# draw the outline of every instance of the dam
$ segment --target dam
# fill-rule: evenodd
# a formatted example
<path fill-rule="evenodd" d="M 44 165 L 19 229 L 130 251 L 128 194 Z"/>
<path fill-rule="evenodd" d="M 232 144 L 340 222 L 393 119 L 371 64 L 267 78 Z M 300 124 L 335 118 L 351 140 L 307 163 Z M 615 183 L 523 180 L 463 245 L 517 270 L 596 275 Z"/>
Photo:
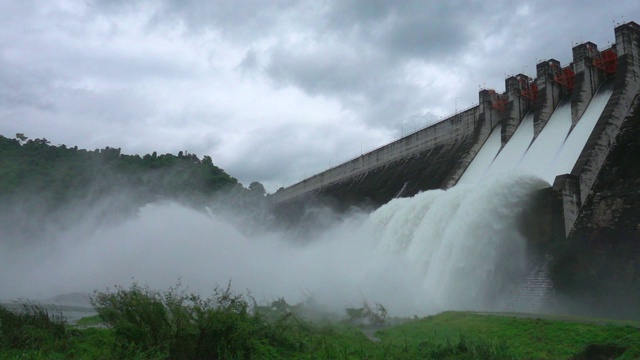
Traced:
<path fill-rule="evenodd" d="M 558 190 L 576 192 L 570 196 L 577 200 L 571 209 L 567 203 L 566 215 L 575 217 L 582 199 L 586 199 L 589 195 L 607 155 L 617 145 L 616 138 L 625 119 L 631 122 L 634 114 L 634 103 L 640 87 L 639 42 L 640 26 L 632 21 L 615 28 L 616 42 L 609 49 L 599 50 L 596 44 L 587 41 L 572 48 L 573 62 L 564 66 L 554 59 L 539 62 L 536 66 L 537 77 L 532 79 L 521 73 L 505 80 L 505 92 L 501 93 L 488 89 L 479 91 L 479 104 L 393 142 L 277 191 L 271 198 L 280 208 L 312 196 L 331 198 L 344 205 L 356 205 L 367 202 L 377 207 L 394 198 L 412 196 L 421 191 L 436 189 L 447 189 L 481 175 L 476 173 L 493 163 L 490 173 L 499 173 L 515 166 L 513 162 L 526 155 L 519 167 L 531 171 L 535 166 L 548 168 L 555 156 L 561 156 L 555 169 L 549 169 L 543 177 Z M 550 147 L 544 133 L 562 133 Z M 527 131 L 529 142 L 516 139 L 509 141 L 516 133 Z M 596 105 L 591 103 L 600 87 L 607 87 L 606 95 L 598 97 Z M 574 218 L 566 223 L 565 234 L 570 233 Z M 565 149 L 562 154 L 555 153 L 561 146 Z M 567 136 L 579 132 L 580 136 Z M 590 112 L 584 116 L 591 104 Z"/>
<path fill-rule="evenodd" d="M 519 74 L 506 78 L 504 92 L 487 89 L 480 90 L 478 105 L 458 113 L 442 121 L 407 135 L 398 140 L 280 190 L 271 196 L 276 212 L 285 216 L 299 215 L 310 202 L 319 201 L 344 210 L 351 206 L 379 207 L 396 198 L 411 197 L 428 190 L 451 189 L 457 185 L 478 183 L 487 178 L 498 177 L 515 170 L 534 174 L 551 185 L 536 192 L 536 200 L 524 212 L 522 223 L 529 239 L 547 260 L 544 264 L 556 289 L 567 294 L 588 297 L 591 305 L 623 310 L 640 303 L 640 164 L 637 160 L 640 148 L 640 24 L 629 22 L 615 27 L 615 43 L 605 50 L 590 41 L 572 47 L 573 62 L 565 65 L 553 59 L 536 63 L 536 78 Z"/>

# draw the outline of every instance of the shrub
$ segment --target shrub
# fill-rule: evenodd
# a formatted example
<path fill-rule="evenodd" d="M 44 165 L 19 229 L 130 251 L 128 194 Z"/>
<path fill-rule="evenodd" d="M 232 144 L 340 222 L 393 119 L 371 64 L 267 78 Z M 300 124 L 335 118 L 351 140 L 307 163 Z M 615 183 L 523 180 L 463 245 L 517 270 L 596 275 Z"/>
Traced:
<path fill-rule="evenodd" d="M 118 349 L 120 353 L 137 352 L 150 352 L 162 350 L 169 335 L 169 331 L 167 313 L 158 292 L 152 291 L 145 287 L 134 284 L 128 289 L 117 287 L 115 292 L 96 293 L 92 303 L 101 318 L 114 329 Z"/>
<path fill-rule="evenodd" d="M 68 346 L 67 340 L 71 336 L 66 327 L 66 320 L 60 311 L 50 312 L 41 305 L 28 301 L 23 301 L 13 310 L 6 306 L 0 304 L 0 348 L 5 349 L 16 349 L 20 350 L 39 349 L 50 349 L 54 348 L 62 350 Z"/>
<path fill-rule="evenodd" d="M 358 308 L 349 308 L 345 309 L 348 317 L 348 322 L 355 325 L 367 325 L 384 326 L 387 321 L 387 310 L 381 303 L 376 303 L 375 309 L 371 308 L 365 300 L 362 307 Z"/>
<path fill-rule="evenodd" d="M 289 314 L 274 322 L 269 322 L 249 305 L 250 297 L 232 292 L 229 284 L 224 288 L 216 287 L 212 296 L 204 298 L 196 294 L 187 294 L 179 285 L 163 293 L 151 290 L 134 283 L 130 288 L 115 287 L 115 291 L 96 292 L 92 298 L 92 304 L 104 322 L 114 329 L 116 355 L 122 357 L 143 356 L 150 357 L 167 357 L 173 359 L 191 359 L 195 358 L 224 359 L 275 358 L 278 351 L 299 350 L 304 344 L 304 338 L 301 334 L 301 323 Z"/>

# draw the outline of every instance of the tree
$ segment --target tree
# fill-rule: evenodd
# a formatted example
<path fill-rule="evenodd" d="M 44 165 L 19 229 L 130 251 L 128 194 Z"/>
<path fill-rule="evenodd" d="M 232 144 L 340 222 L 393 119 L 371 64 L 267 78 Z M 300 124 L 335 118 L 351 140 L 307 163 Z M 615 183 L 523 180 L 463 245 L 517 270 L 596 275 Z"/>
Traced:
<path fill-rule="evenodd" d="M 253 182 L 249 185 L 249 189 L 253 195 L 254 194 L 261 196 L 265 196 L 266 192 L 265 188 L 264 187 L 261 183 L 257 182 Z"/>
<path fill-rule="evenodd" d="M 22 133 L 17 133 L 15 137 L 19 140 L 21 144 L 23 144 L 29 139 Z"/>

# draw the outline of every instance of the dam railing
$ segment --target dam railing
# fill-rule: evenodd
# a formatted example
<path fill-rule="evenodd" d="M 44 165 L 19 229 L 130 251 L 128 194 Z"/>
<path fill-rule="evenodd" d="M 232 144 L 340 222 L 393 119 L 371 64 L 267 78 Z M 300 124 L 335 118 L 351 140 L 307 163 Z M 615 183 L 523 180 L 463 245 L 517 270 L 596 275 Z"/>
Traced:
<path fill-rule="evenodd" d="M 274 198 L 277 203 L 317 189 L 347 178 L 352 177 L 397 160 L 431 148 L 439 144 L 468 135 L 474 130 L 477 123 L 479 104 L 474 104 L 459 111 L 452 115 L 413 131 L 399 138 L 390 141 L 367 152 L 334 166 L 328 168 L 275 193 Z"/>

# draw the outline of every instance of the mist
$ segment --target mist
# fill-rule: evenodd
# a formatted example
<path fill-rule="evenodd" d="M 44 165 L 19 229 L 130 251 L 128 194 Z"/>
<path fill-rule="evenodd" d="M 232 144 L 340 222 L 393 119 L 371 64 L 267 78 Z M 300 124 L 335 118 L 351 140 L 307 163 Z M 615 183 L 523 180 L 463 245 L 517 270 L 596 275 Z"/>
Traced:
<path fill-rule="evenodd" d="M 3 299 L 28 298 L 44 299 L 59 294 L 100 290 L 116 285 L 129 286 L 133 281 L 160 291 L 180 283 L 192 291 L 207 294 L 217 285 L 231 284 L 233 291 L 248 291 L 261 303 L 284 297 L 290 304 L 310 299 L 330 311 L 343 312 L 345 307 L 361 306 L 364 301 L 383 304 L 393 316 L 427 315 L 446 310 L 498 310 L 506 308 L 497 301 L 506 291 L 522 282 L 527 272 L 526 240 L 517 228 L 517 217 L 526 208 L 531 192 L 547 184 L 535 177 L 512 176 L 491 179 L 479 185 L 458 186 L 446 191 L 438 190 L 421 193 L 412 198 L 396 199 L 372 213 L 354 212 L 344 217 L 333 216 L 323 220 L 324 230 L 302 236 L 265 228 L 260 231 L 243 232 L 241 222 L 222 215 L 219 204 L 204 212 L 175 202 L 158 202 L 146 205 L 124 221 L 88 224 L 86 219 L 63 231 L 52 232 L 38 241 L 25 241 L 23 246 L 9 246 L 3 241 L 0 257 L 0 285 Z M 88 214 L 90 209 L 78 208 L 68 214 Z"/>

